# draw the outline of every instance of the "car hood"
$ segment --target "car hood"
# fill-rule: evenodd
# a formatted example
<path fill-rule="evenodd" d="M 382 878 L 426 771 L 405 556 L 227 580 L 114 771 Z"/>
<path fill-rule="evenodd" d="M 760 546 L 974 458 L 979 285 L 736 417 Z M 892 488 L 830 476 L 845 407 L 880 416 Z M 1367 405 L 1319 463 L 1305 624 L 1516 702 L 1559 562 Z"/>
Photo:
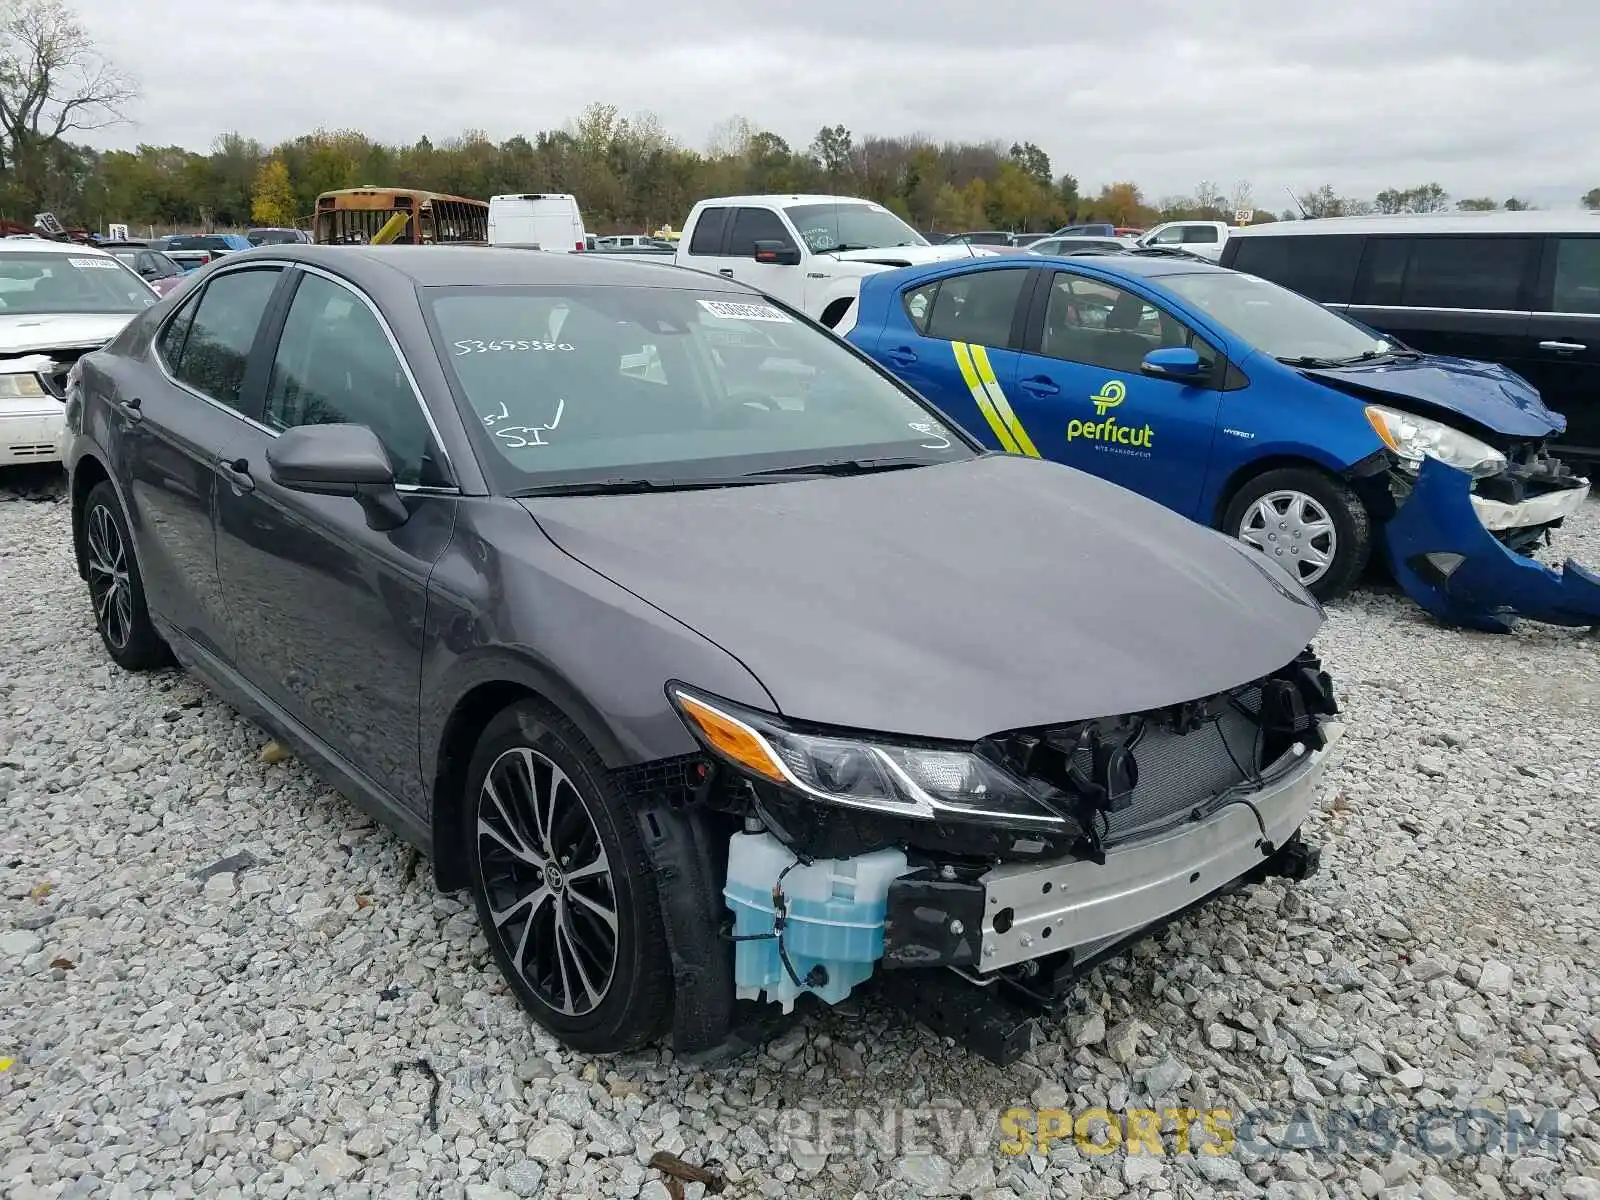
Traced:
<path fill-rule="evenodd" d="M 116 336 L 135 314 L 24 314 L 0 315 L 0 356 L 63 349 L 98 348 Z"/>
<path fill-rule="evenodd" d="M 896 268 L 973 257 L 983 257 L 992 253 L 992 248 L 962 245 L 888 247 L 868 250 L 841 251 L 819 256 L 831 258 L 843 263 L 858 263 Z"/>
<path fill-rule="evenodd" d="M 1418 415 L 1461 416 L 1489 430 L 1510 437 L 1544 438 L 1565 431 L 1566 418 L 1546 407 L 1538 391 L 1518 374 L 1501 365 L 1456 357 L 1426 356 L 1413 361 L 1306 370 L 1305 375 L 1355 395 L 1417 411 L 1419 403 L 1424 410 Z"/>
<path fill-rule="evenodd" d="M 1214 694 L 1281 668 L 1306 646 L 1324 619 L 1319 605 L 1256 552 L 1117 485 L 1045 460 L 996 455 L 934 467 L 724 489 L 616 496 L 537 498 L 521 501 L 553 541 L 583 563 L 693 628 L 744 662 L 787 716 L 846 727 L 964 741 L 1011 729 L 1140 711 Z"/>

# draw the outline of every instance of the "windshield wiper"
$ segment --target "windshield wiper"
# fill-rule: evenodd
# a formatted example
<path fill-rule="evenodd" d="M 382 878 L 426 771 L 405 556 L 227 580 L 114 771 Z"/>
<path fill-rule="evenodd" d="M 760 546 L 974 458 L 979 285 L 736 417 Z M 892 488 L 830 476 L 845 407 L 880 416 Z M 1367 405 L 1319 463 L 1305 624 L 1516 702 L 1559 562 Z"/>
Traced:
<path fill-rule="evenodd" d="M 1290 366 L 1305 368 L 1332 368 L 1349 366 L 1378 361 L 1398 359 L 1414 360 L 1421 357 L 1417 352 L 1406 350 L 1373 351 L 1369 350 L 1353 356 L 1335 359 L 1312 356 L 1288 357 L 1280 357 L 1276 360 Z"/>
<path fill-rule="evenodd" d="M 863 474 L 936 465 L 928 459 L 907 457 L 882 457 L 833 460 L 755 472 L 740 477 L 747 480 L 758 480 L 765 477 L 806 475 L 825 476 L 839 476 Z"/>
<path fill-rule="evenodd" d="M 844 251 L 849 251 L 870 250 L 879 248 L 867 244 L 845 243 L 841 243 L 830 247 L 822 253 L 834 253 Z"/>
<path fill-rule="evenodd" d="M 741 476 L 674 479 L 622 478 L 564 482 L 533 486 L 506 493 L 513 498 L 626 494 L 695 490 L 748 485 L 761 482 L 758 476 Z"/>

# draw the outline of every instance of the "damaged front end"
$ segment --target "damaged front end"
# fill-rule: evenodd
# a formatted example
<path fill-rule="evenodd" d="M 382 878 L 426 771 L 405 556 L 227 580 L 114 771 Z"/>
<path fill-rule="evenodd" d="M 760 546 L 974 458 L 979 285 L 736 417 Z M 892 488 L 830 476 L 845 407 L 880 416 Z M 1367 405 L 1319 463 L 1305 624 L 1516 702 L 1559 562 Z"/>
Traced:
<path fill-rule="evenodd" d="M 997 1062 L 1008 1062 L 1031 1045 L 1033 1017 L 1059 1008 L 1071 982 L 1102 959 L 1209 899 L 1271 874 L 1303 879 L 1317 868 L 1317 851 L 1299 836 L 1340 728 L 1331 683 L 1309 647 L 1278 671 L 1221 693 L 1157 710 L 1007 732 L 961 746 L 802 725 L 672 685 L 668 694 L 708 753 L 684 768 L 674 803 L 649 809 L 641 820 L 658 869 L 668 934 L 680 972 L 690 973 L 688 1025 L 680 1018 L 674 1036 L 680 1052 L 704 1051 L 736 999 L 790 1011 L 802 993 L 835 1004 L 876 974 L 886 994 L 927 1024 Z M 712 880 L 719 880 L 724 919 L 720 954 L 699 930 Z M 718 846 L 687 854 L 670 846 L 676 824 L 721 830 Z M 708 983 L 727 996 L 711 1002 Z"/>
<path fill-rule="evenodd" d="M 1487 632 L 1509 633 L 1518 617 L 1564 626 L 1600 625 L 1600 575 L 1570 559 L 1556 570 L 1529 556 L 1566 517 L 1580 510 L 1589 495 L 1589 482 L 1547 457 L 1531 453 L 1526 460 L 1491 478 L 1474 481 L 1468 473 L 1432 457 L 1423 458 L 1417 472 L 1390 471 L 1390 488 L 1396 507 L 1383 529 L 1389 565 L 1398 583 L 1422 608 L 1443 622 Z"/>

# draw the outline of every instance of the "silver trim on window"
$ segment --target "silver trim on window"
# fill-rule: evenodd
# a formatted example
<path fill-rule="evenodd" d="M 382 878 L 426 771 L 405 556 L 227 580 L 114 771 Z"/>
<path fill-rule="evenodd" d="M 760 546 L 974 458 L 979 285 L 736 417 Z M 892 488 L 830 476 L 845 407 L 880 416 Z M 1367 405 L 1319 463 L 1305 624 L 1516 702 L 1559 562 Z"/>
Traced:
<path fill-rule="evenodd" d="M 194 300 L 197 314 L 205 292 L 217 278 L 254 269 L 271 268 L 282 270 L 294 268 L 311 275 L 315 275 L 343 288 L 361 301 L 377 321 L 399 363 L 441 456 L 447 473 L 454 478 L 458 474 L 438 426 L 423 397 L 415 375 L 383 313 L 363 291 L 335 274 L 312 264 L 291 260 L 259 259 L 213 271 Z M 181 306 L 163 322 L 152 338 L 152 355 L 162 374 L 171 384 L 275 439 L 282 431 L 255 419 L 199 391 L 173 375 L 160 352 L 160 337 L 185 306 Z M 461 495 L 458 482 L 445 485 L 396 484 L 396 490 L 407 493 Z"/>

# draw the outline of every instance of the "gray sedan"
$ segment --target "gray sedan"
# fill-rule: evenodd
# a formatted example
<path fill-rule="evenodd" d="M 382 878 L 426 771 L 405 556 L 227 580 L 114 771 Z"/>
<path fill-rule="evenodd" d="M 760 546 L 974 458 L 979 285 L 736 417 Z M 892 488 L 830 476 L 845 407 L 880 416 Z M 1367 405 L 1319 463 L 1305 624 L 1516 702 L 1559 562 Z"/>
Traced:
<path fill-rule="evenodd" d="M 526 1010 L 575 1049 L 622 1050 L 668 1034 L 683 1053 L 727 1044 L 747 1007 L 787 1011 L 802 995 L 834 1003 L 872 975 L 920 981 L 903 992 L 925 1021 L 966 1020 L 1006 995 L 1058 1006 L 1076 970 L 1198 901 L 1266 874 L 1305 875 L 1316 854 L 1299 836 L 1337 729 L 1331 685 L 1309 646 L 1323 613 L 1298 585 L 1259 555 L 1130 492 L 1041 459 L 989 454 L 919 397 L 809 319 L 737 283 L 648 261 L 464 247 L 280 247 L 231 254 L 73 369 L 66 403 L 73 547 L 107 654 L 130 671 L 177 663 L 275 734 L 332 784 L 431 855 L 438 886 L 471 889 L 492 954 Z M 1021 1043 L 973 1036 L 998 1059 Z"/>

